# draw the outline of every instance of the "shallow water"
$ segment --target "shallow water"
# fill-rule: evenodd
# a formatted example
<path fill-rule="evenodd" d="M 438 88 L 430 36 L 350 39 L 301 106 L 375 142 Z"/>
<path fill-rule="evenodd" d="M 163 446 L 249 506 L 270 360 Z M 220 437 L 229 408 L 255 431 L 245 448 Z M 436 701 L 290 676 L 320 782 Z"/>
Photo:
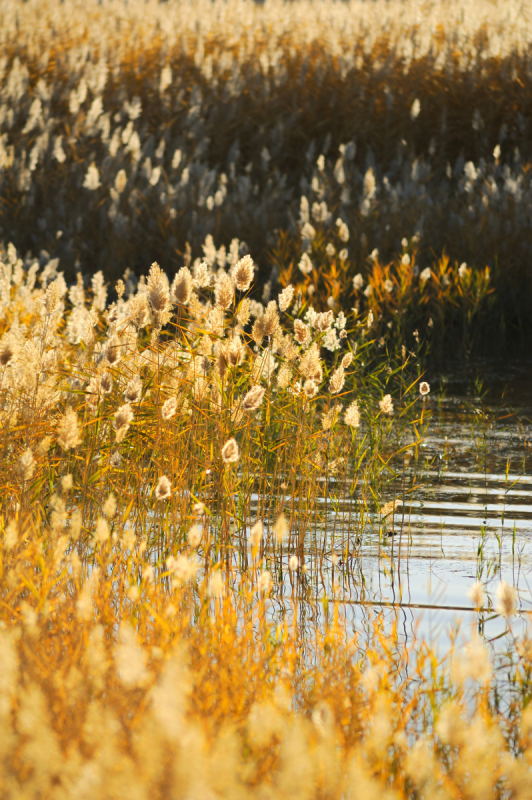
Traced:
<path fill-rule="evenodd" d="M 466 637 L 479 626 L 498 652 L 505 652 L 507 644 L 507 622 L 495 612 L 496 590 L 502 579 L 518 588 L 520 613 L 511 621 L 511 636 L 522 634 L 527 627 L 527 611 L 532 611 L 532 380 L 517 374 L 501 382 L 492 381 L 489 393 L 483 399 L 473 392 L 466 393 L 460 382 L 448 387 L 445 396 L 431 395 L 431 418 L 418 460 L 412 459 L 399 477 L 388 485 L 388 498 L 402 501 L 395 512 L 383 522 L 377 515 L 368 520 L 361 537 L 353 538 L 352 525 L 357 503 L 346 496 L 328 505 L 321 525 L 305 542 L 305 572 L 289 573 L 287 552 L 274 594 L 275 609 L 291 616 L 295 607 L 304 618 L 322 619 L 325 598 L 335 597 L 356 629 L 371 609 L 385 608 L 387 617 L 398 620 L 405 637 L 415 634 L 445 650 L 458 626 Z M 484 582 L 487 598 L 484 611 L 479 614 L 473 608 L 468 593 L 476 579 Z M 339 497 L 343 494 L 337 485 L 334 490 Z"/>

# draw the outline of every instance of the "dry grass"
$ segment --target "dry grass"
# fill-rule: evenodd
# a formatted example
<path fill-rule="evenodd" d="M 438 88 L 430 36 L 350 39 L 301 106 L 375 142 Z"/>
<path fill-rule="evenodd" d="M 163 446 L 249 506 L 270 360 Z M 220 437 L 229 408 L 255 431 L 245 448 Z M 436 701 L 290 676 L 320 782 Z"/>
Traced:
<path fill-rule="evenodd" d="M 327 273 L 331 258 L 336 260 L 339 293 L 349 292 L 354 274 L 371 272 L 370 255 L 377 247 L 384 267 L 400 254 L 402 240 L 418 236 L 418 267 L 435 269 L 443 251 L 457 264 L 465 262 L 482 272 L 488 264 L 496 291 L 490 347 L 507 332 L 523 337 L 529 315 L 530 204 L 530 25 L 528 7 L 520 3 L 365 3 L 313 5 L 311 14 L 306 3 L 155 4 L 93 5 L 42 3 L 12 1 L 2 4 L 0 72 L 0 234 L 20 249 L 57 255 L 71 278 L 77 265 L 90 273 L 100 268 L 116 279 L 128 266 L 140 273 L 151 258 L 170 271 L 180 267 L 189 242 L 195 258 L 203 246 L 221 262 L 233 239 L 244 240 L 260 265 L 262 281 L 277 279 L 277 270 L 296 269 L 301 256 L 300 209 L 303 201 L 324 245 L 311 251 L 317 268 Z M 349 242 L 337 242 L 336 218 L 348 224 Z M 439 343 L 443 330 L 426 330 L 428 337 Z M 418 314 L 413 330 L 427 322 Z M 327 242 L 336 252 L 325 255 Z"/>
<path fill-rule="evenodd" d="M 386 615 L 367 615 L 355 631 L 344 618 L 336 583 L 320 603 L 313 598 L 311 577 L 322 570 L 324 559 L 342 553 L 369 522 L 383 525 L 393 501 L 372 515 L 398 448 L 419 445 L 426 402 L 409 379 L 416 364 L 408 353 L 397 369 L 363 371 L 360 358 L 372 359 L 371 318 L 330 313 L 319 317 L 288 291 L 247 323 L 246 292 L 254 274 L 250 257 L 234 261 L 230 272 L 183 271 L 172 285 L 156 264 L 135 290 L 118 286 L 119 301 L 107 305 L 101 275 L 88 293 L 78 284 L 68 290 L 56 265 L 26 270 L 12 247 L 4 254 L 3 335 L 0 341 L 2 436 L 2 533 L 0 551 L 0 768 L 2 797 L 236 797 L 365 798 L 528 797 L 530 719 L 527 711 L 532 663 L 529 638 L 515 638 L 502 662 L 506 680 L 501 684 L 484 643 L 473 636 L 468 651 L 440 657 L 422 641 L 405 641 Z M 311 527 L 327 521 L 328 507 L 357 498 L 341 532 L 329 527 L 319 550 L 309 537 Z M 515 595 L 508 589 L 499 610 L 512 620 Z"/>
<path fill-rule="evenodd" d="M 370 528 L 383 540 L 397 505 L 408 509 L 408 495 L 391 489 L 408 450 L 415 466 L 431 401 L 419 361 L 430 342 L 472 349 L 485 321 L 516 325 L 528 302 L 525 271 L 530 250 L 528 154 L 530 38 L 527 10 L 517 3 L 473 5 L 400 3 L 284 5 L 268 3 L 81 5 L 5 2 L 0 14 L 0 234 L 41 256 L 21 258 L 13 244 L 0 252 L 0 798 L 282 798 L 524 799 L 530 796 L 532 642 L 512 632 L 515 592 L 502 584 L 496 612 L 506 618 L 508 651 L 496 661 L 474 631 L 464 631 L 469 644 L 441 655 L 417 638 L 404 642 L 395 617 L 366 610 L 354 630 L 345 616 L 334 569 L 340 558 L 361 558 L 362 534 Z M 91 281 L 74 276 L 74 265 L 94 274 Z M 112 290 L 104 282 L 124 275 Z"/>

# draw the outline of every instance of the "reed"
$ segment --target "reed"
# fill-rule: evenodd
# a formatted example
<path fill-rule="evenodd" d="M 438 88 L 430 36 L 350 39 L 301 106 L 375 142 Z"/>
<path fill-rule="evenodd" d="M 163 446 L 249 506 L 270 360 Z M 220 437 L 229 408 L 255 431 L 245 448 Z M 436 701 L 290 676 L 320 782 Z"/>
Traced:
<path fill-rule="evenodd" d="M 221 264 L 235 239 L 245 242 L 261 267 L 261 283 L 276 282 L 279 270 L 297 272 L 303 250 L 310 246 L 314 267 L 344 294 L 357 274 L 376 277 L 371 256 L 378 250 L 381 269 L 395 271 L 395 263 L 406 254 L 401 242 L 415 243 L 417 275 L 440 272 L 443 259 L 472 269 L 472 283 L 482 285 L 489 266 L 494 299 L 490 322 L 477 341 L 493 330 L 489 348 L 502 339 L 524 341 L 529 318 L 530 196 L 530 25 L 528 7 L 515 0 L 510 3 L 365 3 L 322 5 L 233 2 L 224 5 L 167 3 L 87 4 L 13 1 L 2 4 L 0 54 L 0 235 L 22 250 L 58 257 L 71 280 L 77 269 L 91 273 L 101 269 L 116 280 L 128 267 L 139 275 L 154 258 L 170 273 L 180 268 L 189 251 Z M 450 340 L 457 350 L 482 323 L 471 324 L 468 304 L 454 303 Z M 446 327 L 422 330 L 439 343 Z M 412 329 L 439 320 L 432 311 Z M 318 236 L 300 237 L 307 220 Z"/>

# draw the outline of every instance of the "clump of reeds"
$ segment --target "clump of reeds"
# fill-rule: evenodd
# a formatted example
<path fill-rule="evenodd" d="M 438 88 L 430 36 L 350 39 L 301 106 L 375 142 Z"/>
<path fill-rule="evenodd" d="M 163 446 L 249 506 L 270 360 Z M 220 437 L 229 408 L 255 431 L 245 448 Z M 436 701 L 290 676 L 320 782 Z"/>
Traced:
<path fill-rule="evenodd" d="M 201 577 L 195 560 L 200 536 L 191 531 L 187 552 L 162 574 L 152 567 L 146 538 L 138 538 L 116 510 L 116 501 L 108 499 L 101 518 L 87 531 L 99 544 L 91 554 L 79 546 L 79 531 L 58 518 L 42 529 L 12 521 L 2 532 L 0 554 L 0 778 L 5 796 L 22 797 L 189 797 L 386 798 L 529 797 L 532 722 L 526 704 L 530 693 L 531 644 L 525 636 L 507 669 L 507 693 L 500 695 L 486 644 L 474 635 L 465 651 L 441 659 L 426 643 L 413 639 L 406 648 L 398 627 L 379 614 L 351 634 L 332 597 L 328 622 L 322 625 L 299 619 L 297 600 L 281 622 L 272 622 L 269 580 L 262 575 L 238 579 L 238 591 L 232 589 L 230 572 L 222 566 Z M 501 592 L 502 612 L 511 617 L 515 609 L 515 596 Z M 72 490 L 71 480 L 62 480 L 63 495 Z M 484 603 L 477 590 L 474 602 Z M 55 514 L 63 513 L 56 499 Z"/>
<path fill-rule="evenodd" d="M 84 271 L 113 270 L 115 279 L 128 267 L 140 273 L 149 256 L 171 271 L 204 245 L 207 262 L 224 266 L 233 240 L 245 241 L 260 265 L 262 282 L 276 278 L 276 270 L 298 269 L 302 244 L 312 244 L 312 230 L 318 231 L 314 264 L 323 275 L 337 274 L 341 293 L 359 273 L 368 281 L 372 271 L 371 255 L 377 248 L 383 268 L 404 255 L 400 242 L 419 236 L 417 268 L 437 273 L 443 250 L 457 265 L 466 261 L 479 284 L 488 264 L 497 296 L 490 323 L 494 343 L 509 331 L 523 332 L 529 315 L 531 232 L 526 209 L 530 203 L 530 24 L 519 3 L 433 2 L 425 4 L 394 2 L 331 4 L 230 2 L 222 4 L 128 3 L 77 4 L 10 0 L 0 9 L 0 234 L 23 250 L 59 256 L 72 277 L 77 263 Z M 452 328 L 472 328 L 468 305 L 454 304 Z M 426 330 L 438 343 L 445 328 Z"/>
<path fill-rule="evenodd" d="M 373 312 L 316 311 L 291 285 L 262 305 L 249 298 L 255 271 L 252 257 L 235 254 L 228 270 L 213 271 L 206 262 L 182 268 L 171 282 L 156 262 L 135 287 L 128 276 L 115 286 L 116 300 L 109 301 L 103 274 L 95 274 L 89 291 L 80 280 L 68 288 L 56 262 L 23 262 L 12 245 L 4 255 L 0 349 L 1 477 L 0 586 L 0 780 L 14 796 L 208 796 L 335 798 L 348 796 L 436 797 L 457 795 L 526 797 L 530 723 L 525 708 L 530 689 L 531 651 L 527 638 L 514 642 L 505 664 L 504 692 L 484 643 L 473 637 L 466 656 L 440 658 L 423 642 L 404 643 L 394 622 L 377 613 L 352 630 L 342 615 L 338 585 L 333 578 L 320 602 L 313 585 L 325 565 L 347 557 L 369 523 L 377 530 L 406 498 L 396 497 L 381 506 L 397 450 L 418 447 L 431 386 L 419 381 L 415 357 L 405 351 L 398 362 L 379 358 L 372 338 Z M 516 607 L 515 590 L 501 584 L 497 610 L 511 621 Z M 476 586 L 472 602 L 481 610 L 483 591 Z M 336 510 L 342 502 L 348 510 L 336 527 Z"/>
<path fill-rule="evenodd" d="M 11 246 L 2 265 L 5 289 L 0 344 L 0 395 L 2 422 L 2 511 L 6 516 L 39 521 L 76 519 L 77 537 L 90 549 L 98 544 L 86 531 L 101 519 L 102 534 L 109 538 L 109 523 L 99 516 L 110 493 L 116 498 L 116 512 L 166 558 L 181 546 L 200 506 L 205 520 L 205 563 L 224 547 L 246 548 L 246 531 L 259 519 L 267 525 L 261 551 L 277 539 L 272 526 L 281 514 L 287 515 L 287 546 L 302 556 L 306 531 L 327 518 L 327 503 L 362 493 L 361 502 L 374 510 L 375 500 L 361 488 L 375 483 L 409 424 L 418 366 L 415 355 L 405 352 L 396 365 L 393 357 L 376 349 L 372 334 L 372 313 L 361 315 L 354 310 L 317 312 L 291 285 L 264 305 L 249 298 L 255 267 L 251 257 L 234 255 L 229 271 L 213 271 L 206 262 L 181 268 L 172 282 L 155 262 L 137 287 L 118 282 L 115 301 L 109 303 L 102 273 L 95 274 L 88 292 L 80 280 L 69 289 L 53 261 L 40 272 L 36 263 L 24 265 Z M 378 402 L 393 391 L 399 404 L 391 416 Z M 408 446 L 417 447 L 420 435 L 415 433 Z"/>

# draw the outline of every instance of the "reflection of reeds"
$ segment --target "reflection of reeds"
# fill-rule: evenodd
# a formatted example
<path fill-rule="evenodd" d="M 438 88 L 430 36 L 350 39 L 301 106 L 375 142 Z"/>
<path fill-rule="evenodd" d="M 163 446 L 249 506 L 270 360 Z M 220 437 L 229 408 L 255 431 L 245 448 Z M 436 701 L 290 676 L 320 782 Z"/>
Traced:
<path fill-rule="evenodd" d="M 11 1 L 0 10 L 0 193 L 3 236 L 25 252 L 46 250 L 72 271 L 77 261 L 84 270 L 142 270 L 148 256 L 176 269 L 204 248 L 207 261 L 220 264 L 245 240 L 260 263 L 264 280 L 280 271 L 290 283 L 299 263 L 318 278 L 327 297 L 338 300 L 356 273 L 368 278 L 368 258 L 377 248 L 383 270 L 397 254 L 400 242 L 420 234 L 416 270 L 437 274 L 437 255 L 445 251 L 453 263 L 467 261 L 481 277 L 487 263 L 501 299 L 496 313 L 506 332 L 526 325 L 530 291 L 528 262 L 532 244 L 529 222 L 530 29 L 518 3 L 492 4 L 462 3 L 354 3 L 331 10 L 294 2 L 287 8 L 269 0 L 264 6 L 235 2 L 220 6 L 130 3 L 125 8 L 108 2 L 90 9 L 70 1 L 59 9 L 53 4 Z M 405 292 L 400 276 L 383 275 L 382 286 Z M 373 269 L 377 290 L 382 281 Z"/>

